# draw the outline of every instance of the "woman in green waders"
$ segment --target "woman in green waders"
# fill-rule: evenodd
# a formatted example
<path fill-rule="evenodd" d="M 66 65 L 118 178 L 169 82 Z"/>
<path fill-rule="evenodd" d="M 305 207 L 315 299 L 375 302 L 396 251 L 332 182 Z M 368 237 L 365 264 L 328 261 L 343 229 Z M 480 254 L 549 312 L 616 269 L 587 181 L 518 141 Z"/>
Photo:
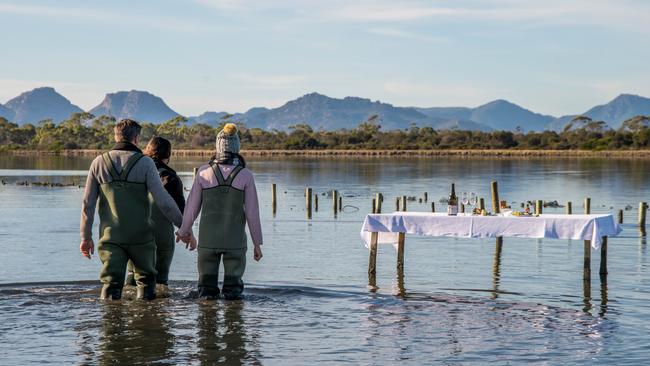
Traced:
<path fill-rule="evenodd" d="M 153 226 L 156 248 L 156 283 L 159 293 L 164 294 L 168 293 L 168 288 L 169 272 L 174 253 L 175 241 L 173 224 L 165 217 L 152 200 L 150 200 L 152 204 L 151 218 Z M 154 162 L 162 182 L 165 189 L 176 203 L 181 213 L 183 213 L 185 205 L 185 199 L 183 193 L 183 185 L 181 180 L 175 171 L 167 165 L 170 160 L 172 149 L 170 141 L 161 137 L 154 137 L 149 142 L 144 151 L 145 155 L 150 157 Z M 125 285 L 135 286 L 133 263 L 129 260 L 128 265 L 128 273 Z"/>
<path fill-rule="evenodd" d="M 223 297 L 227 299 L 240 299 L 244 286 L 242 279 L 246 264 L 247 238 L 244 225 L 248 225 L 254 249 L 253 258 L 258 262 L 262 257 L 262 236 L 257 193 L 252 172 L 246 168 L 246 164 L 240 153 L 240 143 L 237 127 L 230 122 L 218 133 L 216 141 L 216 153 L 210 163 L 199 168 L 194 181 L 185 209 L 182 225 L 177 234 L 178 238 L 189 244 L 191 251 L 197 246 L 192 233 L 192 226 L 201 211 L 198 248 L 199 296 L 203 298 L 214 299 L 219 296 L 218 277 L 220 262 L 224 265 Z"/>

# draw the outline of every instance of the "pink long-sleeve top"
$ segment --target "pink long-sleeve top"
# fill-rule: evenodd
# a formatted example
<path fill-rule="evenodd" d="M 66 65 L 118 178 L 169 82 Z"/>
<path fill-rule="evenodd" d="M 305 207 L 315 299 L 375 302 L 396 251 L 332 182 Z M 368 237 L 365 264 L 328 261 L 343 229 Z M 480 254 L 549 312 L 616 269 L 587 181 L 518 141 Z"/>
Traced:
<path fill-rule="evenodd" d="M 244 167 L 238 174 L 232 182 L 232 187 L 244 191 L 244 208 L 250 235 L 254 245 L 262 245 L 263 241 L 259 211 L 259 205 L 257 192 L 252 172 Z M 206 165 L 200 166 L 191 189 L 184 211 L 182 224 L 179 233 L 182 236 L 192 234 L 192 227 L 194 222 L 198 216 L 202 205 L 202 190 L 218 186 L 218 181 L 210 165 Z M 226 181 L 236 166 L 232 165 L 218 164 L 222 174 Z"/>

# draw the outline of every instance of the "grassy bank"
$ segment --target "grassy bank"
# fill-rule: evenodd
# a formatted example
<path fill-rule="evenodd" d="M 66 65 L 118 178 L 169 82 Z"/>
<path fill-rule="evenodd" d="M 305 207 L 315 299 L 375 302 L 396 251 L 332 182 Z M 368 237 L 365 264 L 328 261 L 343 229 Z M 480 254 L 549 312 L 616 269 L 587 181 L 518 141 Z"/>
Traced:
<path fill-rule="evenodd" d="M 338 157 L 435 157 L 495 157 L 566 158 L 650 158 L 650 150 L 604 150 L 600 151 L 582 150 L 527 150 L 505 149 L 481 149 L 463 150 L 439 149 L 437 150 L 243 150 L 242 155 L 246 157 L 321 157 L 325 158 Z M 55 155 L 60 156 L 94 156 L 100 154 L 104 150 L 84 149 L 52 151 L 44 150 L 16 150 L 7 152 L 14 155 L 39 156 Z M 214 150 L 175 150 L 173 155 L 183 157 L 208 157 L 214 154 Z"/>

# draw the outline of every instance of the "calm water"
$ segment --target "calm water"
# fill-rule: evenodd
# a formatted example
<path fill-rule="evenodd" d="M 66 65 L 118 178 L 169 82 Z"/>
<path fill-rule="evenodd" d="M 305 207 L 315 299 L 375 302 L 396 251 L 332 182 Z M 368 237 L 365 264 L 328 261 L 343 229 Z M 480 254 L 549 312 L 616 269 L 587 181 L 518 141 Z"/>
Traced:
<path fill-rule="evenodd" d="M 638 201 L 650 201 L 650 161 L 644 160 L 405 159 L 275 160 L 251 161 L 260 196 L 265 241 L 263 262 L 248 261 L 246 299 L 235 302 L 202 302 L 193 297 L 197 255 L 178 246 L 172 269 L 172 296 L 145 303 L 127 299 L 114 305 L 97 301 L 99 259 L 86 260 L 78 253 L 78 223 L 82 189 L 74 187 L 41 187 L 16 185 L 21 181 L 82 182 L 91 158 L 29 158 L 4 156 L 0 158 L 0 176 L 7 184 L 0 187 L 0 364 L 216 364 L 303 364 L 321 361 L 331 364 L 392 364 L 401 359 L 411 364 L 514 364 L 528 362 L 535 364 L 643 364 L 650 356 L 650 268 L 646 238 L 641 238 L 635 225 Z M 376 293 L 366 288 L 368 253 L 358 235 L 365 214 L 370 211 L 372 194 L 380 190 L 385 195 L 384 211 L 393 210 L 396 195 L 421 196 L 426 190 L 433 201 L 447 195 L 452 180 L 460 191 L 472 191 L 489 198 L 489 182 L 497 179 L 502 198 L 512 202 L 540 199 L 574 202 L 574 213 L 582 210 L 580 202 L 587 195 L 592 197 L 592 212 L 613 212 L 630 205 L 621 237 L 609 239 L 609 279 L 603 285 L 597 276 L 598 252 L 592 255 L 594 273 L 591 297 L 584 298 L 582 278 L 582 241 L 506 239 L 500 259 L 495 257 L 494 240 L 407 237 L 403 283 L 396 278 L 394 248 L 380 246 Z M 320 210 L 306 221 L 303 193 L 306 185 L 321 193 L 336 188 L 343 195 L 344 211 L 334 218 L 329 197 L 320 196 Z M 197 158 L 171 162 L 189 188 L 192 168 L 202 162 Z M 270 183 L 278 183 L 278 211 L 275 218 L 271 214 Z M 409 201 L 409 210 L 426 211 L 431 205 Z"/>

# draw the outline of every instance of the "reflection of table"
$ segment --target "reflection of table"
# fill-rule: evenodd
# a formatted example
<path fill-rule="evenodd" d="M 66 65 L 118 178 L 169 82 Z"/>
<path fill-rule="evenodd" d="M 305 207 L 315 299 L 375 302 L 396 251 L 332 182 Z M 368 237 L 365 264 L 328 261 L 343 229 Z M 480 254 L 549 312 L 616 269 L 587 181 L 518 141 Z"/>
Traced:
<path fill-rule="evenodd" d="M 381 243 L 397 244 L 398 256 L 397 263 L 398 271 L 403 270 L 404 233 L 432 236 L 471 238 L 494 238 L 507 237 L 563 239 L 585 240 L 585 254 L 584 267 L 585 279 L 590 276 L 590 266 L 591 248 L 596 249 L 601 248 L 601 259 L 600 274 L 606 274 L 607 236 L 617 236 L 621 231 L 612 215 L 572 215 L 544 214 L 534 217 L 501 216 L 477 216 L 461 214 L 457 216 L 448 216 L 442 213 L 404 212 L 396 212 L 388 214 L 370 214 L 366 216 L 361 233 L 363 239 L 370 251 L 369 270 L 369 280 L 374 286 L 375 278 L 377 245 Z"/>

